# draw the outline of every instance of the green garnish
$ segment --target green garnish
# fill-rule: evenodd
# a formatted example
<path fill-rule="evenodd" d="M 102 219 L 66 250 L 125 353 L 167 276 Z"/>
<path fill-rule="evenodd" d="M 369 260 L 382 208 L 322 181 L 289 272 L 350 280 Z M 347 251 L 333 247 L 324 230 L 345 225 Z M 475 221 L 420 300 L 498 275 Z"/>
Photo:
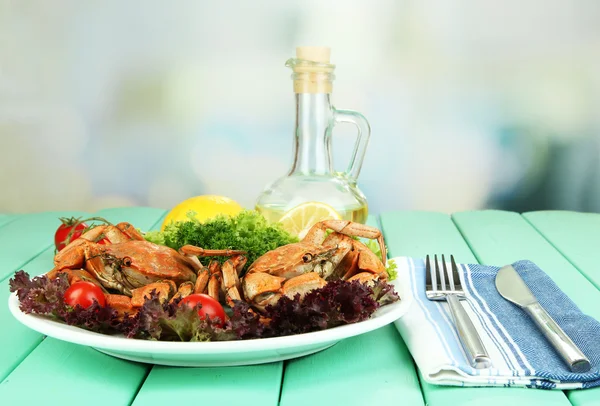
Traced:
<path fill-rule="evenodd" d="M 393 259 L 387 261 L 386 270 L 388 274 L 388 281 L 396 280 L 397 276 L 397 265 Z"/>
<path fill-rule="evenodd" d="M 201 222 L 190 216 L 188 221 L 175 222 L 167 225 L 163 231 L 150 231 L 145 234 L 145 239 L 156 244 L 165 245 L 177 250 L 187 244 L 209 249 L 225 249 L 246 250 L 248 259 L 247 265 L 251 264 L 263 254 L 280 246 L 299 241 L 298 239 L 285 231 L 277 224 L 270 224 L 259 212 L 252 210 L 244 210 L 234 217 L 218 216 L 205 222 Z M 227 258 L 220 257 L 206 257 L 202 263 L 207 264 L 214 258 L 222 262 Z"/>
<path fill-rule="evenodd" d="M 164 231 L 150 231 L 144 234 L 145 240 L 161 245 L 165 245 L 177 250 L 187 244 L 209 249 L 231 249 L 247 251 L 247 267 L 258 258 L 267 252 L 286 244 L 298 242 L 298 238 L 289 234 L 277 223 L 269 223 L 261 214 L 254 210 L 244 210 L 234 217 L 218 216 L 205 222 L 201 222 L 194 218 L 193 213 L 188 213 L 189 220 L 172 223 L 166 226 Z M 367 246 L 371 250 L 381 259 L 381 252 L 377 241 L 361 239 Z M 396 264 L 389 260 L 386 268 L 390 282 L 397 277 Z M 206 266 L 213 258 L 223 262 L 227 258 L 221 257 L 207 257 L 202 261 Z"/>

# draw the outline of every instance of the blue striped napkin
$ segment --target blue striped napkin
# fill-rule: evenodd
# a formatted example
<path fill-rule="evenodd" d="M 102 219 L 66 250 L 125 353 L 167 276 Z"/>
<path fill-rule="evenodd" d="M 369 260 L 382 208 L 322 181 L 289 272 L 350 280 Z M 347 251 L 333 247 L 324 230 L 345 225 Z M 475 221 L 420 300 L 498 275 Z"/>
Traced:
<path fill-rule="evenodd" d="M 589 372 L 581 374 L 571 372 L 532 321 L 522 310 L 499 295 L 495 287 L 495 276 L 500 267 L 462 264 L 458 265 L 461 281 L 468 299 L 461 302 L 474 323 L 490 355 L 493 364 L 492 368 L 480 370 L 472 368 L 467 361 L 446 302 L 432 302 L 425 298 L 425 267 L 423 259 L 399 257 L 394 259 L 398 266 L 399 282 L 405 287 L 403 300 L 412 300 L 407 313 L 394 323 L 397 327 L 426 381 L 433 384 L 464 386 L 517 386 L 550 389 L 573 389 L 600 386 L 600 322 L 582 313 L 577 307 L 540 268 L 530 261 L 519 261 L 513 265 L 540 303 L 579 347 L 590 360 L 592 368 Z"/>

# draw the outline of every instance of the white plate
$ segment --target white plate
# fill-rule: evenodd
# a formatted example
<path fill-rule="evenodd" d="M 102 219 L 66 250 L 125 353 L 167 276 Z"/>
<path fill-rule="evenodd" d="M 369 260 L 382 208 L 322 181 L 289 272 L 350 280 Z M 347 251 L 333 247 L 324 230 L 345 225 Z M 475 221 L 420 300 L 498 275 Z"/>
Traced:
<path fill-rule="evenodd" d="M 271 338 L 216 342 L 169 342 L 129 339 L 122 336 L 99 334 L 36 315 L 23 313 L 19 308 L 19 302 L 15 292 L 9 298 L 9 308 L 16 319 L 30 328 L 48 336 L 65 341 L 94 348 L 112 356 L 129 360 L 154 364 L 195 367 L 250 365 L 265 363 L 294 358 L 314 353 L 325 349 L 346 338 L 362 334 L 379 328 L 395 321 L 405 313 L 411 302 L 410 290 L 405 278 L 399 275 L 397 279 L 391 282 L 400 296 L 401 300 L 378 309 L 371 318 L 365 321 L 310 333 Z"/>

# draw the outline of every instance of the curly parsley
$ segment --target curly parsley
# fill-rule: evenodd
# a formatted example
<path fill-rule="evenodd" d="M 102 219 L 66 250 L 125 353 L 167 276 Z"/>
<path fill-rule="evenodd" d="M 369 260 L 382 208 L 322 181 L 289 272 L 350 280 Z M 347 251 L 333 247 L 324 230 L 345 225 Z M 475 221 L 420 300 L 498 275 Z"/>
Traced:
<path fill-rule="evenodd" d="M 280 246 L 299 241 L 298 239 L 285 231 L 277 224 L 270 224 L 259 212 L 252 210 L 244 210 L 234 217 L 218 216 L 205 222 L 200 222 L 192 217 L 187 221 L 171 223 L 165 227 L 164 231 L 150 231 L 145 234 L 145 239 L 154 243 L 168 246 L 177 250 L 187 244 L 193 245 L 207 249 L 225 249 L 246 250 L 248 259 L 247 265 L 251 264 L 263 254 Z M 219 257 L 214 258 L 208 257 L 203 263 L 208 264 L 210 260 L 217 259 L 222 262 L 225 258 Z"/>
<path fill-rule="evenodd" d="M 164 231 L 150 231 L 144 234 L 145 239 L 156 244 L 165 245 L 177 250 L 187 244 L 209 249 L 231 249 L 247 251 L 247 267 L 258 258 L 267 252 L 281 246 L 291 243 L 298 242 L 298 238 L 289 234 L 276 223 L 269 223 L 259 212 L 252 210 L 244 210 L 234 217 L 218 216 L 205 222 L 201 222 L 194 218 L 192 213 L 188 214 L 189 221 L 175 222 L 166 226 Z M 367 240 L 354 237 L 358 240 L 362 240 L 381 260 L 381 253 L 378 243 L 374 240 Z M 387 268 L 389 281 L 396 279 L 396 264 L 392 261 L 388 261 Z M 206 257 L 203 263 L 208 264 L 211 260 L 216 259 L 222 262 L 226 259 L 222 257 Z"/>

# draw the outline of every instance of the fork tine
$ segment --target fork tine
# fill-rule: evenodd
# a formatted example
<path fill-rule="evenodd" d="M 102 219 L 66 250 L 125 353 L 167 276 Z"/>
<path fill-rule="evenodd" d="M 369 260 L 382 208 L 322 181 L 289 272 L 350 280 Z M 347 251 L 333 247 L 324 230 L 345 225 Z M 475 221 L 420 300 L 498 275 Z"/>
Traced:
<path fill-rule="evenodd" d="M 452 272 L 453 276 L 457 290 L 463 290 L 462 285 L 458 271 L 458 269 L 453 256 L 452 254 L 450 258 L 451 258 Z"/>
<path fill-rule="evenodd" d="M 437 255 L 434 255 L 435 265 L 435 270 L 440 279 L 441 289 L 443 291 L 447 290 L 446 289 L 446 277 L 444 272 L 440 272 L 439 267 L 438 258 L 437 260 Z"/>
<path fill-rule="evenodd" d="M 449 281 L 450 289 L 451 291 L 455 291 L 455 286 L 453 274 L 448 269 L 446 265 L 446 263 L 444 255 L 442 253 L 442 263 L 444 274 L 447 275 L 448 281 Z"/>
<path fill-rule="evenodd" d="M 426 265 L 425 275 L 426 279 L 425 282 L 426 290 L 429 291 L 435 290 L 432 284 L 432 272 L 431 268 L 429 255 L 427 255 L 426 258 L 426 262 L 425 267 Z"/>

